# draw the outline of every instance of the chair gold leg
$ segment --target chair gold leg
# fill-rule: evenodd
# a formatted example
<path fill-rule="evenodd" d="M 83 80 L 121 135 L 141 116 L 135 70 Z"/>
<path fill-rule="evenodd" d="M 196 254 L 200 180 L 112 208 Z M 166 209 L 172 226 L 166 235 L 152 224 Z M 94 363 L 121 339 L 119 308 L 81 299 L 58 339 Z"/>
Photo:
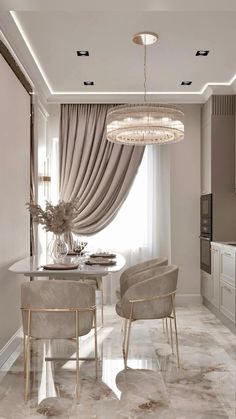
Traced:
<path fill-rule="evenodd" d="M 170 326 L 170 333 L 171 343 L 172 355 L 174 353 L 173 342 L 172 326 L 172 320 L 171 316 L 169 320 Z"/>
<path fill-rule="evenodd" d="M 25 403 L 28 399 L 29 389 L 29 382 L 30 376 L 29 378 L 30 370 L 30 343 L 31 325 L 31 312 L 32 311 L 28 310 L 27 329 L 27 338 L 26 353 L 25 366 L 26 364 L 25 373 Z"/>
<path fill-rule="evenodd" d="M 127 338 L 125 352 L 125 368 L 127 368 L 127 363 L 129 348 L 130 335 L 131 331 L 131 327 L 133 315 L 133 303 L 131 303 L 130 317 L 129 320 L 128 325 Z"/>
<path fill-rule="evenodd" d="M 173 295 L 172 297 L 173 313 L 174 321 L 175 333 L 176 349 L 177 365 L 178 368 L 180 368 L 179 351 L 178 344 L 178 340 L 177 325 L 176 318 L 175 303 L 175 299 Z"/>
<path fill-rule="evenodd" d="M 127 324 L 128 320 L 126 319 L 124 319 L 124 326 L 123 339 L 122 346 L 123 352 L 124 357 L 125 355 L 126 342 L 127 332 Z"/>
<path fill-rule="evenodd" d="M 96 307 L 94 310 L 94 332 L 95 348 L 95 370 L 96 378 L 98 378 L 98 357 L 97 340 L 97 324 Z"/>
<path fill-rule="evenodd" d="M 99 292 L 100 290 L 101 296 L 101 325 L 103 328 L 104 322 L 104 302 L 103 285 L 103 278 L 101 277 L 97 277 L 96 280 L 96 288 Z"/>
<path fill-rule="evenodd" d="M 103 286 L 101 282 L 101 314 L 102 326 L 103 328 L 104 322 L 104 303 L 103 298 L 104 300 L 103 291 Z"/>
<path fill-rule="evenodd" d="M 24 332 L 23 343 L 23 354 L 24 370 L 24 380 L 26 377 L 26 352 L 27 342 L 26 338 L 27 339 L 25 334 Z"/>
<path fill-rule="evenodd" d="M 79 314 L 77 310 L 75 312 L 75 324 L 76 332 L 75 330 L 76 344 L 76 401 L 78 404 L 79 392 Z"/>
<path fill-rule="evenodd" d="M 26 364 L 25 381 L 25 401 L 29 400 L 28 399 L 29 389 L 30 371 L 30 338 L 28 335 L 27 341 L 26 358 Z"/>
<path fill-rule="evenodd" d="M 124 358 L 125 368 L 127 368 L 127 363 L 129 348 L 130 335 L 131 331 L 131 326 L 132 322 L 131 319 L 129 319 L 128 324 L 127 338 L 126 341 L 125 354 Z"/>
<path fill-rule="evenodd" d="M 179 352 L 178 343 L 178 336 L 177 329 L 176 318 L 174 315 L 174 321 L 175 331 L 176 347 L 177 364 L 178 368 L 180 368 Z"/>
<path fill-rule="evenodd" d="M 167 339 L 168 345 L 170 343 L 169 338 L 168 322 L 168 320 L 166 317 L 165 321 L 166 319 L 166 327 Z"/>

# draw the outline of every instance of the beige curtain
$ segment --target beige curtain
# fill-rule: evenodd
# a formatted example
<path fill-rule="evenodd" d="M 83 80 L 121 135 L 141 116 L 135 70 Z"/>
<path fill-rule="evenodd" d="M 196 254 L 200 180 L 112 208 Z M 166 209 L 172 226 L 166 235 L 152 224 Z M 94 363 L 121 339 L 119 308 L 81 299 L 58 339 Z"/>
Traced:
<path fill-rule="evenodd" d="M 134 179 L 143 156 L 144 146 L 125 146 L 111 143 L 106 140 L 105 125 L 107 111 L 111 105 L 103 104 L 90 104 L 86 105 L 78 104 L 66 104 L 61 106 L 60 133 L 60 199 L 66 201 L 79 197 L 79 210 L 74 233 L 89 235 L 100 231 L 112 221 L 126 197 Z"/>

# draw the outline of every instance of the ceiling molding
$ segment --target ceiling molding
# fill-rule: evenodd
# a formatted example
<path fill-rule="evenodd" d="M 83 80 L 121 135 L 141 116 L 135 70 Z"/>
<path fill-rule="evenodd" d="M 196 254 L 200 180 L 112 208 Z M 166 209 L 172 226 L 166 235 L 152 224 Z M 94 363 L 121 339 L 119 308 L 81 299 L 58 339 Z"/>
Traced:
<path fill-rule="evenodd" d="M 143 102 L 143 91 L 90 91 L 86 92 L 81 90 L 77 91 L 61 91 L 53 90 L 52 85 L 29 40 L 27 37 L 23 27 L 19 20 L 15 11 L 10 11 L 11 17 L 31 56 L 42 78 L 49 93 L 47 99 L 47 103 L 64 103 L 68 102 L 75 103 L 93 103 L 105 103 Z M 189 91 L 185 92 L 181 91 L 165 91 L 167 92 L 151 91 L 147 92 L 148 100 L 151 102 L 172 103 L 203 103 L 213 94 L 231 94 L 236 92 L 236 73 L 228 81 L 218 82 L 217 83 L 211 82 L 205 84 L 201 90 L 197 91 Z M 37 2 L 31 2 L 36 5 Z M 183 1 L 182 4 L 187 3 Z M 13 2 L 7 2 L 12 4 Z"/>
<path fill-rule="evenodd" d="M 60 11 L 65 12 L 69 10 L 78 12 L 83 11 L 162 11 L 230 11 L 236 11 L 236 4 L 235 0 L 228 0 L 223 2 L 222 0 L 173 0 L 121 0 L 117 1 L 107 0 L 66 0 L 52 0 L 48 1 L 36 0 L 1 0 L 1 10 L 6 11 L 12 10 L 19 11 Z"/>

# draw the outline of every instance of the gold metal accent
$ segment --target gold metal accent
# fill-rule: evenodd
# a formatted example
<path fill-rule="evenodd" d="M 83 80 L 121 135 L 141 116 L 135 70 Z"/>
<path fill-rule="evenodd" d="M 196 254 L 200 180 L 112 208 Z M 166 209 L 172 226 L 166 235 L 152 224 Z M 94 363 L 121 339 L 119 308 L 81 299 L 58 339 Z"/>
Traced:
<path fill-rule="evenodd" d="M 103 284 L 103 278 L 101 277 L 97 277 L 96 280 L 96 286 L 97 290 L 101 292 L 101 318 L 102 328 L 104 324 L 104 301 Z"/>
<path fill-rule="evenodd" d="M 171 344 L 172 354 L 174 354 L 173 342 L 172 327 L 172 319 L 170 316 L 169 320 L 170 326 L 170 330 Z"/>
<path fill-rule="evenodd" d="M 151 301 L 164 298 L 168 297 L 174 294 L 177 291 L 172 292 L 167 294 L 166 294 L 155 296 L 149 297 L 145 297 L 138 299 L 133 299 L 129 300 L 130 303 L 134 303 L 145 302 Z"/>
<path fill-rule="evenodd" d="M 177 367 L 180 368 L 180 366 L 178 340 L 177 325 L 176 321 L 175 298 L 176 290 L 172 292 L 167 294 L 150 297 L 145 297 L 141 299 L 129 300 L 130 305 L 131 303 L 129 319 L 125 318 L 124 334 L 123 343 L 123 353 L 125 368 L 127 368 L 128 355 L 131 330 L 131 323 L 135 320 L 133 317 L 134 308 L 134 304 L 161 299 L 168 297 L 171 297 L 172 307 L 172 313 L 168 316 L 163 318 L 163 330 L 165 329 L 164 324 L 164 320 L 166 320 L 166 330 L 169 344 L 168 321 L 167 321 L 169 317 L 170 321 L 170 332 L 171 342 L 172 354 L 173 352 L 173 346 L 172 323 L 172 319 L 174 322 L 175 334 L 176 350 Z M 126 325 L 128 321 L 128 326 Z"/>
<path fill-rule="evenodd" d="M 158 35 L 152 32 L 140 32 L 136 34 L 133 37 L 132 41 L 137 44 L 140 45 L 152 45 L 157 42 L 157 41 L 159 37 Z"/>
<path fill-rule="evenodd" d="M 166 326 L 167 339 L 168 345 L 170 341 L 169 340 L 169 336 L 168 323 L 168 319 L 167 318 L 165 319 L 166 325 Z"/>
<path fill-rule="evenodd" d="M 128 327 L 128 332 L 126 332 L 127 334 L 127 339 L 125 351 L 125 368 L 127 368 L 127 361 L 128 357 L 129 345 L 131 330 L 131 325 L 133 317 L 133 313 L 134 303 L 132 302 L 131 301 L 130 318 L 129 316 Z"/>
<path fill-rule="evenodd" d="M 176 344 L 176 348 L 177 364 L 178 368 L 180 368 L 179 352 L 178 343 L 178 339 L 177 326 L 176 319 L 175 302 L 175 293 L 174 293 L 171 298 L 172 298 L 173 315 L 174 319 L 175 335 Z"/>
<path fill-rule="evenodd" d="M 29 377 L 30 369 L 30 340 L 38 340 L 41 338 L 35 338 L 31 336 L 31 312 L 75 312 L 75 338 L 69 338 L 66 340 L 75 340 L 76 346 L 76 358 L 62 358 L 65 360 L 76 360 L 76 400 L 78 403 L 79 393 L 79 360 L 95 360 L 96 376 L 97 377 L 98 354 L 97 347 L 97 331 L 96 310 L 96 306 L 93 306 L 85 308 L 53 308 L 28 308 L 22 307 L 21 310 L 27 314 L 27 335 L 24 331 L 24 343 L 23 341 L 24 349 L 24 358 L 23 356 L 24 364 L 25 390 L 25 394 L 24 398 L 26 402 L 28 400 L 30 381 Z M 95 345 L 95 358 L 79 358 L 79 316 L 80 312 L 87 312 L 92 311 L 93 312 L 95 335 L 94 333 Z M 63 359 L 61 358 L 53 358 L 45 357 L 45 361 L 49 361 Z"/>
<path fill-rule="evenodd" d="M 26 361 L 25 359 L 26 365 L 26 369 L 25 376 L 26 374 L 25 383 L 25 401 L 27 401 L 27 399 L 29 391 L 29 382 L 30 358 L 30 344 L 31 326 L 31 312 L 32 311 L 28 310 L 28 314 L 27 333 L 27 337 L 26 356 Z"/>
<path fill-rule="evenodd" d="M 98 377 L 98 356 L 97 339 L 97 321 L 96 308 L 94 311 L 94 331 L 95 335 L 94 336 L 95 340 L 94 338 L 95 350 L 95 364 L 96 380 Z"/>

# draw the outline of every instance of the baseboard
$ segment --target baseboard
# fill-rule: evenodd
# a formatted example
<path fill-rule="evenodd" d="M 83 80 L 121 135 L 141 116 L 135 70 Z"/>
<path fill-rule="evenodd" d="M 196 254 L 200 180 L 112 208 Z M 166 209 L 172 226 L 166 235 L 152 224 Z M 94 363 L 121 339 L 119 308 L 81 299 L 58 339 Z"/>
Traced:
<path fill-rule="evenodd" d="M 188 304 L 195 305 L 202 305 L 202 296 L 199 294 L 177 294 L 176 297 L 176 305 L 190 305 Z"/>
<path fill-rule="evenodd" d="M 16 332 L 9 340 L 5 345 L 0 351 L 0 367 L 5 363 L 12 354 L 17 348 L 21 342 L 22 334 L 22 327 L 16 331 Z"/>

